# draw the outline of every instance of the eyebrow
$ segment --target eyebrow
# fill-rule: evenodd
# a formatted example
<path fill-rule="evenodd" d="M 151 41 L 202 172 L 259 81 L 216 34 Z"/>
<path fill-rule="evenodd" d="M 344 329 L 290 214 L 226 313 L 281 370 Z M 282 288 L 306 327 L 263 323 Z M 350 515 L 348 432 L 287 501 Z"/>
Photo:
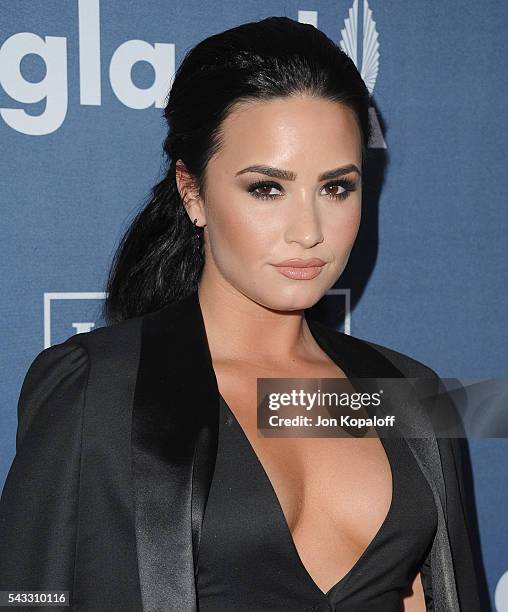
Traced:
<path fill-rule="evenodd" d="M 249 172 L 255 172 L 283 180 L 295 181 L 297 174 L 289 170 L 285 170 L 270 166 L 264 165 L 253 165 L 237 172 L 235 176 L 237 176 Z M 355 164 L 349 164 L 322 173 L 318 177 L 318 181 L 325 180 L 342 176 L 351 172 L 356 172 L 361 178 L 361 172 Z"/>

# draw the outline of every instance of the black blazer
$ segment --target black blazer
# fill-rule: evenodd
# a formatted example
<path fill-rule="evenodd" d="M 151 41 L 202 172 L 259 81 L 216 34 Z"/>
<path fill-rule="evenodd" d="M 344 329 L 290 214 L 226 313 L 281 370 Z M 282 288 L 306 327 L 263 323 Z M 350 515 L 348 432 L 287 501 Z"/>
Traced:
<path fill-rule="evenodd" d="M 19 400 L 15 458 L 8 473 L 0 503 L 0 590 L 70 590 L 72 610 L 99 612 L 151 612 L 170 611 L 195 612 L 197 608 L 194 561 L 200 538 L 201 524 L 216 457 L 219 407 L 219 392 L 206 337 L 197 291 L 184 299 L 152 313 L 76 335 L 37 354 L 23 381 Z M 411 416 L 412 438 L 406 438 L 434 493 L 440 519 L 435 540 L 423 569 L 430 586 L 425 589 L 429 609 L 438 612 L 480 612 L 479 583 L 470 542 L 458 441 L 433 436 L 422 403 L 416 398 L 409 403 L 384 384 L 391 394 L 392 407 Z M 426 377 L 438 384 L 439 378 L 432 369 L 404 354 L 337 331 L 309 319 L 311 332 L 324 351 L 338 364 L 371 378 Z"/>

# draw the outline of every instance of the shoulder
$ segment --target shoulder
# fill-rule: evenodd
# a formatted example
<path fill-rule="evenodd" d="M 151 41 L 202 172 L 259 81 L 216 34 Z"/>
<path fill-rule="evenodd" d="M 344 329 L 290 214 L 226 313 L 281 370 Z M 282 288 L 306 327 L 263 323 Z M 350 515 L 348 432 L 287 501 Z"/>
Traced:
<path fill-rule="evenodd" d="M 431 366 L 403 352 L 391 347 L 370 341 L 369 340 L 341 332 L 323 323 L 317 321 L 313 321 L 313 325 L 319 328 L 329 341 L 338 345 L 347 347 L 352 353 L 360 355 L 368 359 L 369 355 L 380 356 L 390 362 L 408 378 L 440 378 Z"/>
<path fill-rule="evenodd" d="M 127 350 L 136 350 L 140 341 L 142 316 L 140 316 L 116 323 L 112 325 L 93 329 L 88 332 L 71 335 L 65 340 L 54 344 L 40 351 L 33 359 L 28 371 L 42 373 L 48 368 L 52 369 L 58 365 L 77 366 L 121 353 Z"/>
<path fill-rule="evenodd" d="M 130 360 L 134 362 L 139 352 L 140 345 L 142 316 L 122 321 L 109 326 L 96 328 L 88 332 L 71 335 L 66 340 L 54 344 L 38 353 L 30 365 L 24 382 L 25 386 L 27 381 L 37 381 L 44 378 L 51 372 L 57 377 L 61 378 L 75 370 L 93 369 L 105 367 L 114 368 L 115 363 L 119 363 Z"/>
<path fill-rule="evenodd" d="M 452 435 L 438 435 L 439 446 L 442 457 L 447 454 L 451 455 L 457 467 L 459 486 L 463 487 L 462 483 L 464 468 L 464 454 L 467 452 L 464 447 L 464 431 L 461 417 L 440 376 L 431 366 L 405 353 L 383 345 L 355 337 L 350 336 L 352 342 L 366 350 L 375 350 L 391 362 L 406 378 L 419 379 L 420 385 L 413 388 L 419 393 L 420 405 L 428 410 L 434 410 L 434 418 L 438 419 L 435 410 L 439 410 L 439 420 L 436 420 L 435 425 L 441 427 L 443 432 L 449 431 L 461 436 L 457 438 Z M 444 466 L 446 479 L 455 478 L 451 471 L 450 465 L 445 462 Z M 430 398 L 431 403 L 429 405 L 425 402 Z"/>
<path fill-rule="evenodd" d="M 107 326 L 97 328 L 85 333 L 75 334 L 66 339 L 65 341 L 54 345 L 46 350 L 62 350 L 63 346 L 71 348 L 79 347 L 88 354 L 89 360 L 94 360 L 116 355 L 128 351 L 134 351 L 138 349 L 141 335 L 141 327 L 143 316 L 138 316 Z"/>
<path fill-rule="evenodd" d="M 355 338 L 355 340 L 366 345 L 380 353 L 397 367 L 405 376 L 413 378 L 425 377 L 438 378 L 438 375 L 431 366 L 407 354 L 386 346 L 362 339 Z"/>
<path fill-rule="evenodd" d="M 135 378 L 139 356 L 141 321 L 142 317 L 136 317 L 105 327 L 95 329 L 89 332 L 74 335 L 41 351 L 34 357 L 27 370 L 21 386 L 17 408 L 18 424 L 16 442 L 17 448 L 29 431 L 39 432 L 60 418 L 68 419 L 74 414 L 76 422 L 80 418 L 91 379 L 95 389 L 103 386 L 103 393 L 110 394 L 114 388 L 123 388 Z"/>
<path fill-rule="evenodd" d="M 62 378 L 72 371 L 85 369 L 99 362 L 138 351 L 140 342 L 142 317 L 136 317 L 109 326 L 97 328 L 85 333 L 74 334 L 63 341 L 52 345 L 36 354 L 29 366 L 24 382 L 24 387 L 28 387 L 30 383 L 46 379 L 50 372 Z"/>

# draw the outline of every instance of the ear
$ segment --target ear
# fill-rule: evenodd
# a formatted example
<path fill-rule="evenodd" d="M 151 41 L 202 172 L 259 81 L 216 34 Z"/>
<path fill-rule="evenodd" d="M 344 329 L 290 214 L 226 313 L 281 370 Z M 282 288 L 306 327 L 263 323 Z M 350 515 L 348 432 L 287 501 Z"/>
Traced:
<path fill-rule="evenodd" d="M 196 226 L 202 226 L 206 225 L 206 220 L 203 202 L 194 179 L 187 169 L 183 161 L 180 158 L 176 163 L 175 171 L 177 187 L 184 206 L 192 223 L 197 218 Z"/>

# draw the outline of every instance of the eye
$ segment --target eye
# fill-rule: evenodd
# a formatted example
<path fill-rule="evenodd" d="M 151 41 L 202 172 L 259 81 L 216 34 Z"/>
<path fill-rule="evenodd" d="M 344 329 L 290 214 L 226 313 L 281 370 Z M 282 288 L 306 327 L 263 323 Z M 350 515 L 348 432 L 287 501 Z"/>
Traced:
<path fill-rule="evenodd" d="M 351 192 L 356 190 L 356 183 L 348 179 L 342 179 L 325 184 L 323 188 L 326 189 L 331 188 L 333 189 L 337 187 L 341 189 L 336 192 L 327 194 L 330 199 L 339 200 L 343 200 L 348 197 Z"/>
<path fill-rule="evenodd" d="M 256 181 L 249 186 L 248 191 L 253 197 L 264 200 L 277 198 L 280 195 L 271 191 L 276 190 L 282 191 L 282 187 L 277 183 L 269 181 Z M 332 189 L 339 188 L 338 192 L 325 194 L 330 200 L 343 200 L 348 197 L 351 191 L 355 191 L 357 187 L 354 181 L 347 179 L 339 179 L 341 180 L 332 181 L 323 186 L 323 189 Z M 264 190 L 264 193 L 260 191 L 258 190 Z"/>
<path fill-rule="evenodd" d="M 249 186 L 248 191 L 250 193 L 255 197 L 259 199 L 274 199 L 278 194 L 269 193 L 272 189 L 281 189 L 280 185 L 276 183 L 267 181 L 257 181 Z M 258 189 L 268 190 L 268 193 L 260 193 Z"/>

